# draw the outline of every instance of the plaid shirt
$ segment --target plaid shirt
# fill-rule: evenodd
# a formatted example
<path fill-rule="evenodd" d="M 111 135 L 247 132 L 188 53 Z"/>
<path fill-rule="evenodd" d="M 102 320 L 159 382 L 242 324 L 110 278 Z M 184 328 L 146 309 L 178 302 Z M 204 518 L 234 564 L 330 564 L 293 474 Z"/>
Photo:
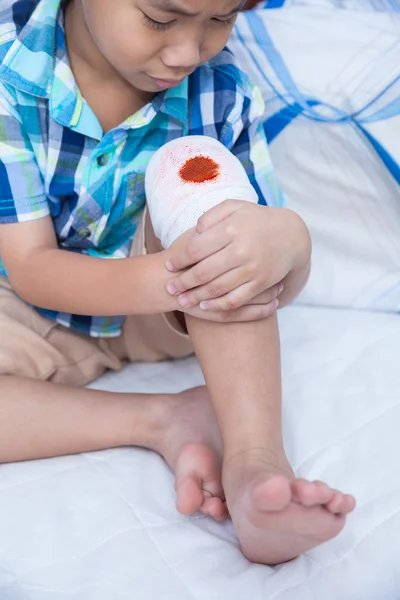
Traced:
<path fill-rule="evenodd" d="M 263 114 L 263 103 L 258 89 L 251 85 L 227 49 L 198 69 L 178 87 L 155 95 L 152 101 L 118 127 L 104 134 L 97 118 L 79 91 L 68 61 L 60 0 L 8 0 L 0 16 L 0 224 L 28 221 L 51 215 L 60 248 L 96 257 L 122 259 L 128 256 L 134 234 L 145 204 L 144 180 L 146 167 L 152 155 L 160 146 L 177 137 L 188 135 L 207 135 L 219 140 L 241 160 L 263 204 L 280 205 L 282 198 L 272 171 L 267 145 L 260 118 Z M 113 337 L 120 335 L 124 317 L 95 317 L 60 313 L 39 309 L 43 315 L 77 331 L 95 337 Z M 79 294 L 79 280 L 75 287 Z"/>

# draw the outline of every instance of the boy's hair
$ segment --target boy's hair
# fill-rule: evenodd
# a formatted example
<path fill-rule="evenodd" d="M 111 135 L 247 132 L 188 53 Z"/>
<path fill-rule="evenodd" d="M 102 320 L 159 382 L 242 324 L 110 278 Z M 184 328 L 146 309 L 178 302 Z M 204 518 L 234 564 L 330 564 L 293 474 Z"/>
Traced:
<path fill-rule="evenodd" d="M 248 0 L 247 5 L 246 3 L 245 9 L 250 9 L 254 7 L 259 1 L 260 0 Z M 61 0 L 61 9 L 64 10 L 72 0 Z"/>

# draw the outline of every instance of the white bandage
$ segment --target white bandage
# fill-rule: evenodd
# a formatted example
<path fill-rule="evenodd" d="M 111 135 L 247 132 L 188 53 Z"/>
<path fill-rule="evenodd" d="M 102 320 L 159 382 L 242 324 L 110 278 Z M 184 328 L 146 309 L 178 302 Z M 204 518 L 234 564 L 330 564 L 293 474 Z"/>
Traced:
<path fill-rule="evenodd" d="M 196 226 L 199 218 L 210 209 L 228 199 L 244 200 L 257 203 L 258 197 L 240 161 L 218 141 L 206 136 L 187 136 L 170 142 L 163 146 L 154 154 L 147 168 L 145 186 L 147 203 L 154 231 L 164 248 L 169 248 L 178 237 L 188 230 Z"/>

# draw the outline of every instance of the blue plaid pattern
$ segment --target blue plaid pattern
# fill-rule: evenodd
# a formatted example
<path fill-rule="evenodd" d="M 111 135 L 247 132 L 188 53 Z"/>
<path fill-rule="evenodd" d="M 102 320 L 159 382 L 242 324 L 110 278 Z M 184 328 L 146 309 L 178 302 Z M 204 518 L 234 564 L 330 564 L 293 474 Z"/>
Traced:
<path fill-rule="evenodd" d="M 0 224 L 28 221 L 51 215 L 60 248 L 97 257 L 120 259 L 128 257 L 135 231 L 145 205 L 144 178 L 147 165 L 152 155 L 160 146 L 177 137 L 194 134 L 207 135 L 219 140 L 241 160 L 264 205 L 281 205 L 282 197 L 272 171 L 265 135 L 260 119 L 265 109 L 259 90 L 251 85 L 228 49 L 198 69 L 178 87 L 156 95 L 151 102 L 118 127 L 104 135 L 98 120 L 80 93 L 68 61 L 60 0 L 10 0 L 0 14 Z M 64 326 L 94 337 L 113 337 L 120 335 L 124 316 L 94 317 L 59 313 L 38 309 L 43 314 Z"/>

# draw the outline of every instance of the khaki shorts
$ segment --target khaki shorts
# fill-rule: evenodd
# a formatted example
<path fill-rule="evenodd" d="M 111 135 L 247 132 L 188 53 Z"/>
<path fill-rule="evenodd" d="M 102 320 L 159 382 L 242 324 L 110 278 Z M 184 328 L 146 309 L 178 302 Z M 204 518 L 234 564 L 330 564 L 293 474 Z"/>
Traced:
<path fill-rule="evenodd" d="M 125 321 L 122 334 L 119 338 L 93 338 L 77 333 L 41 316 L 35 309 L 28 305 L 17 296 L 10 286 L 8 280 L 0 275 L 0 375 L 10 375 L 50 381 L 56 383 L 74 386 L 83 386 L 99 377 L 107 370 L 119 371 L 127 361 L 134 362 L 141 361 L 152 362 L 182 358 L 194 353 L 188 336 L 179 323 L 174 313 L 163 315 L 128 316 Z M 145 254 L 144 219 L 136 232 L 131 253 L 132 257 Z"/>

